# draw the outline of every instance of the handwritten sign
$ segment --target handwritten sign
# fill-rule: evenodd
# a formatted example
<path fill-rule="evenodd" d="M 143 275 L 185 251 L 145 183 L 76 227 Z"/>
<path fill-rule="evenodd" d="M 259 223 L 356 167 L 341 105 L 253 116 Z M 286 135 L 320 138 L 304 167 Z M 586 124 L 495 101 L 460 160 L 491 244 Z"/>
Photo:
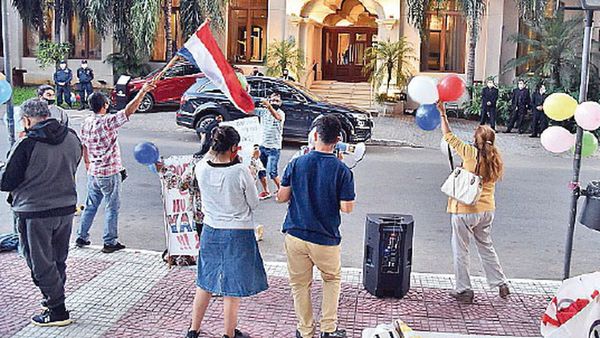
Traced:
<path fill-rule="evenodd" d="M 239 145 L 241 148 L 239 152 L 244 164 L 249 166 L 253 151 L 254 145 L 262 145 L 262 129 L 257 116 L 250 117 L 219 123 L 220 127 L 225 125 L 233 127 L 240 135 L 240 141 Z"/>
<path fill-rule="evenodd" d="M 165 231 L 167 248 L 170 255 L 186 255 L 197 256 L 199 248 L 199 239 L 194 218 L 194 206 L 187 190 L 180 190 L 180 183 L 183 175 L 191 164 L 193 156 L 172 156 L 164 160 L 166 171 L 161 177 L 161 184 L 165 222 Z"/>

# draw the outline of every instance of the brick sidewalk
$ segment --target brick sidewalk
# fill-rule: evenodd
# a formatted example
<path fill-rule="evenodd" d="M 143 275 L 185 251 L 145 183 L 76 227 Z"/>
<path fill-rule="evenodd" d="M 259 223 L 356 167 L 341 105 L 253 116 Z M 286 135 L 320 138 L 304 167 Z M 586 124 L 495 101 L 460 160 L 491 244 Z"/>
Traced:
<path fill-rule="evenodd" d="M 67 304 L 75 323 L 63 328 L 39 328 L 29 324 L 29 317 L 38 311 L 41 295 L 32 282 L 25 262 L 14 253 L 0 253 L 0 305 L 0 337 L 44 338 L 55 337 L 108 337 L 183 338 L 189 323 L 195 284 L 195 268 L 174 268 L 170 270 L 161 262 L 159 253 L 128 251 L 119 252 L 109 255 L 100 253 L 98 248 L 72 249 L 68 262 Z M 410 293 L 403 299 L 377 299 L 366 292 L 361 285 L 361 271 L 354 269 L 344 269 L 339 314 L 340 326 L 348 330 L 349 337 L 360 337 L 362 329 L 401 318 L 416 331 L 449 333 L 445 335 L 423 333 L 422 337 L 460 337 L 465 334 L 531 337 L 539 336 L 539 319 L 551 297 L 561 283 L 553 282 L 515 280 L 510 282 L 513 293 L 508 300 L 501 300 L 495 292 L 485 290 L 482 278 L 473 278 L 476 297 L 474 305 L 460 305 L 446 294 L 453 285 L 453 276 L 413 273 Z M 285 264 L 266 263 L 270 287 L 266 292 L 242 301 L 239 327 L 254 337 L 294 337 L 295 319 Z M 212 298 L 203 327 L 203 337 L 222 337 L 222 298 Z M 321 282 L 314 283 L 313 298 L 316 308 L 320 302 Z"/>

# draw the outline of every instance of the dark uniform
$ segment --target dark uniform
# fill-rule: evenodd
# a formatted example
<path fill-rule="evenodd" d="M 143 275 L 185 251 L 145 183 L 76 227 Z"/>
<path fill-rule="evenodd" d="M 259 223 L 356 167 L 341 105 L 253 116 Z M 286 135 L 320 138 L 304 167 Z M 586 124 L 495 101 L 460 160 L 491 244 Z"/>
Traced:
<path fill-rule="evenodd" d="M 518 88 L 513 90 L 511 101 L 511 113 L 508 125 L 506 132 L 510 133 L 516 122 L 516 126 L 521 134 L 525 132 L 524 125 L 523 121 L 525 117 L 530 106 L 530 93 L 528 88 L 518 89 Z"/>
<path fill-rule="evenodd" d="M 531 136 L 536 137 L 548 127 L 548 120 L 543 110 L 538 110 L 537 107 L 542 106 L 547 96 L 546 94 L 542 94 L 537 90 L 532 96 L 531 102 L 533 115 L 532 128 L 532 132 Z"/>
<path fill-rule="evenodd" d="M 77 76 L 79 80 L 81 104 L 84 109 L 87 105 L 87 99 L 93 92 L 92 80 L 94 79 L 94 74 L 92 68 L 86 68 L 80 67 L 77 71 Z"/>
<path fill-rule="evenodd" d="M 71 83 L 73 76 L 72 71 L 68 67 L 64 69 L 58 69 L 54 74 L 54 80 L 57 90 L 56 89 L 57 105 L 60 106 L 63 102 L 63 96 L 65 101 L 69 107 L 72 107 L 71 98 Z"/>
<path fill-rule="evenodd" d="M 482 91 L 482 107 L 480 123 L 483 126 L 489 118 L 489 123 L 491 128 L 495 130 L 496 122 L 496 108 L 499 92 L 497 88 L 495 87 L 490 88 L 486 86 Z"/>

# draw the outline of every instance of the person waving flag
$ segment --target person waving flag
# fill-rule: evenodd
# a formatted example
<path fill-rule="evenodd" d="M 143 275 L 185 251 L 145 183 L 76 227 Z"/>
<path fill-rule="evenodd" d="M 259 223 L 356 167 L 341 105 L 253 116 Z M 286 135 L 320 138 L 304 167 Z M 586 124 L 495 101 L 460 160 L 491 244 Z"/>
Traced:
<path fill-rule="evenodd" d="M 195 64 L 216 87 L 221 90 L 238 109 L 246 113 L 252 113 L 255 108 L 253 100 L 247 92 L 242 86 L 237 76 L 232 67 L 227 61 L 214 38 L 209 25 L 210 21 L 206 20 L 176 54 Z"/>

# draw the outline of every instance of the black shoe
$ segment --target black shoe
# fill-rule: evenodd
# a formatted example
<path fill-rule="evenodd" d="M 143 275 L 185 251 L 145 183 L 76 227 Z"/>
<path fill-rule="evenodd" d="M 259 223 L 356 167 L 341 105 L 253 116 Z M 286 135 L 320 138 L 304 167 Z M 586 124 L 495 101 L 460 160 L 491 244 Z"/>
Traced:
<path fill-rule="evenodd" d="M 118 242 L 114 245 L 110 245 L 104 244 L 104 246 L 102 250 L 100 250 L 104 253 L 112 253 L 116 251 L 121 250 L 126 248 L 125 246 Z"/>
<path fill-rule="evenodd" d="M 44 300 L 40 301 L 40 306 L 42 311 L 48 311 L 49 309 L 48 304 L 46 299 L 42 299 Z"/>
<path fill-rule="evenodd" d="M 532 138 L 536 138 L 539 136 L 535 134 L 532 134 L 528 137 Z"/>
<path fill-rule="evenodd" d="M 36 315 L 31 318 L 31 322 L 35 325 L 44 327 L 49 326 L 66 326 L 72 323 L 68 311 L 59 312 L 50 310 L 46 310 L 42 314 Z"/>
<path fill-rule="evenodd" d="M 189 330 L 185 338 L 198 338 L 199 336 L 199 332 L 197 331 Z"/>
<path fill-rule="evenodd" d="M 75 243 L 77 247 L 82 248 L 82 247 L 90 245 L 92 243 L 88 240 L 89 241 L 84 240 L 81 238 L 77 238 Z"/>
<path fill-rule="evenodd" d="M 512 130 L 508 129 L 503 132 L 504 133 L 511 133 L 511 131 Z"/>
<path fill-rule="evenodd" d="M 522 131 L 519 131 L 518 134 L 523 134 L 526 132 Z"/>
<path fill-rule="evenodd" d="M 234 333 L 234 337 L 232 338 L 250 338 L 250 336 L 241 332 L 240 330 L 236 329 L 235 329 Z M 225 334 L 222 338 L 231 338 L 231 337 Z"/>
<path fill-rule="evenodd" d="M 347 336 L 346 331 L 338 328 L 335 328 L 337 329 L 333 332 L 321 332 L 320 338 L 346 338 Z"/>
<path fill-rule="evenodd" d="M 301 334 L 297 329 L 296 332 L 296 338 L 303 338 Z"/>

